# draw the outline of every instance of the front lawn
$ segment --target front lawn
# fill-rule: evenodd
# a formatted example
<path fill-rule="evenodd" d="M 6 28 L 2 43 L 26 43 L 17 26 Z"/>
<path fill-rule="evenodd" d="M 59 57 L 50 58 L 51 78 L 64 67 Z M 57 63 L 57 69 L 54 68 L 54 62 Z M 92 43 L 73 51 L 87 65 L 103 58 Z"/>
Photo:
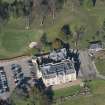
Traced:
<path fill-rule="evenodd" d="M 81 96 L 73 98 L 69 100 L 64 101 L 61 105 L 105 105 L 105 81 L 103 80 L 92 80 L 94 81 L 90 82 L 90 87 L 92 91 L 92 95 L 88 96 Z M 55 105 L 60 105 L 58 103 Z"/>
<path fill-rule="evenodd" d="M 62 89 L 56 90 L 54 92 L 54 98 L 57 98 L 63 96 L 63 97 L 73 95 L 78 92 L 80 91 L 80 86 L 78 85 L 79 86 L 75 86 L 67 87 Z"/>

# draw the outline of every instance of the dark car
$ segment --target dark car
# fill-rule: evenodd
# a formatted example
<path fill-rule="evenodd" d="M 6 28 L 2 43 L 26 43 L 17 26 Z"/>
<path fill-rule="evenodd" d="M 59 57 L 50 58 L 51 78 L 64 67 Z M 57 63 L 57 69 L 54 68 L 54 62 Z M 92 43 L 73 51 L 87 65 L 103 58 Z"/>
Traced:
<path fill-rule="evenodd" d="M 0 70 L 4 70 L 4 67 L 2 66 L 0 66 Z"/>
<path fill-rule="evenodd" d="M 31 60 L 28 60 L 28 62 L 29 66 L 33 66 L 33 64 Z"/>

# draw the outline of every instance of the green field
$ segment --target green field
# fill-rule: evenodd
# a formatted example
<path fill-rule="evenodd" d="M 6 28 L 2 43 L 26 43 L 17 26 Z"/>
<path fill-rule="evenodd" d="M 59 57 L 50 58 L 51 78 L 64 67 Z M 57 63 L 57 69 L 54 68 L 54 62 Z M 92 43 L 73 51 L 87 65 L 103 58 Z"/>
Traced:
<path fill-rule="evenodd" d="M 103 22 L 105 19 L 105 13 L 104 15 L 105 7 L 105 1 L 103 4 L 101 1 L 97 1 L 97 2 L 96 6 L 89 9 L 84 7 L 76 6 L 74 4 L 73 8 L 72 8 L 70 0 L 66 0 L 68 1 L 65 7 L 58 13 L 56 13 L 56 16 L 54 24 L 52 24 L 52 17 L 50 16 L 46 19 L 44 25 L 42 26 L 40 26 L 40 18 L 38 17 L 35 18 L 31 25 L 31 29 L 29 30 L 25 30 L 25 19 L 23 18 L 16 18 L 10 17 L 10 19 L 7 23 L 2 26 L 0 26 L 0 58 L 6 58 L 20 55 L 26 53 L 27 51 L 28 46 L 29 42 L 33 41 L 37 41 L 39 38 L 39 37 L 41 34 L 39 30 L 40 30 L 47 33 L 49 40 L 53 40 L 55 37 L 59 37 L 64 40 L 65 39 L 61 36 L 60 35 L 60 31 L 61 27 L 65 24 L 69 24 L 71 28 L 72 33 L 74 33 L 76 29 L 76 28 L 80 28 L 80 26 L 84 26 L 86 28 L 82 37 L 79 42 L 78 47 L 82 48 L 86 48 L 88 46 L 88 42 L 92 40 L 93 40 L 93 36 L 96 38 L 94 38 L 95 40 L 99 39 L 105 41 L 103 38 L 103 35 L 105 34 L 100 34 L 100 36 L 96 36 L 95 34 L 97 30 L 99 30 L 102 26 Z M 72 47 L 73 45 L 74 47 L 74 40 L 73 38 L 69 38 L 68 41 Z M 13 0 L 10 0 L 11 1 Z"/>
<path fill-rule="evenodd" d="M 105 59 L 99 59 L 101 60 L 97 59 L 95 63 L 98 70 L 100 74 L 105 76 Z"/>
<path fill-rule="evenodd" d="M 0 58 L 9 58 L 24 54 L 28 51 L 29 47 L 28 48 L 29 44 L 33 41 L 37 41 L 38 43 L 39 37 L 40 39 L 42 33 L 38 30 L 33 29 L 31 30 L 25 30 L 24 27 L 24 21 L 21 19 L 11 19 L 7 24 L 1 27 L 0 32 Z M 23 22 L 23 24 L 21 23 L 19 22 Z"/>
<path fill-rule="evenodd" d="M 79 92 L 80 90 L 80 86 L 70 86 L 72 87 L 62 88 L 64 89 L 59 89 L 54 91 L 54 98 L 58 98 L 62 96 L 65 96 L 63 97 L 67 96 L 74 95 L 74 94 Z"/>
<path fill-rule="evenodd" d="M 61 104 L 64 105 L 105 105 L 105 81 L 103 80 L 95 80 L 91 82 L 90 81 L 90 86 L 92 91 L 92 95 L 90 96 L 83 96 L 74 98 L 70 100 L 68 100 Z M 58 105 L 60 104 L 55 104 Z"/>
<path fill-rule="evenodd" d="M 0 33 L 0 58 L 6 58 L 15 56 L 23 54 L 26 52 L 27 52 L 29 44 L 33 41 L 37 41 L 38 39 L 39 36 L 40 38 L 40 33 L 36 32 L 38 31 L 29 30 L 31 31 L 19 30 L 20 31 L 14 30 L 5 30 L 4 32 L 4 29 L 1 35 Z"/>

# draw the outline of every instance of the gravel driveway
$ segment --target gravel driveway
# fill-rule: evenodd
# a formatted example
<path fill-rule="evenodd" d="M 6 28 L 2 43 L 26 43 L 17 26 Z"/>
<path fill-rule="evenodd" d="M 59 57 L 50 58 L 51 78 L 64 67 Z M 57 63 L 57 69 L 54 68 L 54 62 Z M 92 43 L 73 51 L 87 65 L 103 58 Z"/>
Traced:
<path fill-rule="evenodd" d="M 88 54 L 88 51 L 86 50 L 84 51 L 80 51 L 80 56 L 81 66 L 80 70 L 81 76 L 85 79 L 92 79 L 96 77 L 96 71 L 93 66 L 92 62 Z"/>

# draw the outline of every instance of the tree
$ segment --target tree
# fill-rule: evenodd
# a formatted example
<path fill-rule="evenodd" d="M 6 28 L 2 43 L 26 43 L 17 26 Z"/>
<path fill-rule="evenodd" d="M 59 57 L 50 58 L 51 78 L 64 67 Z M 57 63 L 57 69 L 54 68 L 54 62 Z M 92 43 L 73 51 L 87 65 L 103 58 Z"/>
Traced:
<path fill-rule="evenodd" d="M 104 19 L 103 26 L 102 26 L 104 33 L 105 31 L 105 21 Z"/>
<path fill-rule="evenodd" d="M 26 97 L 23 95 L 21 95 L 21 93 L 18 94 L 19 89 L 18 91 L 16 90 L 15 90 L 9 99 L 9 101 L 11 104 L 12 105 L 18 105 L 20 102 L 20 104 L 24 103 L 26 105 L 50 105 L 48 101 L 48 99 L 46 95 L 46 93 L 45 95 L 43 91 L 39 91 L 39 89 L 34 86 L 31 87 L 31 85 L 28 89 L 28 97 Z"/>
<path fill-rule="evenodd" d="M 95 34 L 98 38 L 100 35 L 100 30 L 97 30 Z"/>
<path fill-rule="evenodd" d="M 53 20 L 53 24 L 55 19 L 56 13 L 56 12 L 58 5 L 58 1 L 60 0 L 49 0 L 50 13 L 51 13 Z M 62 1 L 63 0 L 61 0 L 61 1 Z"/>
<path fill-rule="evenodd" d="M 30 103 L 33 105 L 49 105 L 48 100 L 46 95 L 44 95 L 44 94 L 41 90 L 41 93 L 34 85 L 32 88 L 31 86 L 30 95 Z"/>
<path fill-rule="evenodd" d="M 81 5 L 82 5 L 87 8 L 89 8 L 93 6 L 93 4 L 92 0 L 79 0 Z"/>
<path fill-rule="evenodd" d="M 75 45 L 76 47 L 79 41 L 82 37 L 83 36 L 85 31 L 85 27 L 83 25 L 79 27 L 76 27 L 75 32 L 75 36 L 74 34 L 75 38 Z"/>
<path fill-rule="evenodd" d="M 40 39 L 40 40 L 42 44 L 47 44 L 48 40 L 47 35 L 45 32 Z"/>
<path fill-rule="evenodd" d="M 17 18 L 21 16 L 25 16 L 25 28 L 28 29 L 30 28 L 30 25 L 35 18 L 36 15 L 36 17 L 39 16 L 39 20 L 41 18 L 40 26 L 41 25 L 43 25 L 45 21 L 45 20 L 51 13 L 53 20 L 52 18 L 54 24 L 54 21 L 56 14 L 58 11 L 59 10 L 61 9 L 66 2 L 66 0 L 13 0 L 13 2 L 11 3 L 5 2 L 1 0 L 0 1 L 0 18 L 4 19 L 3 20 L 7 18 L 9 15 L 10 17 L 12 12 L 13 16 L 17 17 Z"/>
<path fill-rule="evenodd" d="M 55 41 L 52 42 L 52 45 L 53 49 L 58 49 L 62 47 L 61 40 L 57 38 L 53 40 Z"/>
<path fill-rule="evenodd" d="M 61 29 L 61 30 L 64 34 L 66 36 L 73 34 L 72 33 L 70 28 L 68 24 L 64 25 L 63 26 Z"/>
<path fill-rule="evenodd" d="M 95 6 L 96 2 L 96 0 L 79 0 L 80 5 L 84 5 L 88 7 L 93 6 L 91 5 Z"/>
<path fill-rule="evenodd" d="M 3 2 L 2 0 L 0 2 L 0 19 L 5 20 L 7 20 L 9 16 L 9 13 L 8 8 L 9 4 L 7 2 Z"/>
<path fill-rule="evenodd" d="M 84 4 L 84 0 L 79 0 L 80 5 L 83 5 Z"/>
<path fill-rule="evenodd" d="M 40 13 L 42 18 L 41 19 L 41 23 L 39 24 L 43 25 L 44 21 L 48 14 L 49 7 L 48 6 L 48 1 L 46 0 L 42 0 L 41 4 L 39 5 L 41 5 L 40 8 Z"/>
<path fill-rule="evenodd" d="M 97 38 L 94 36 L 92 36 L 93 41 Z"/>
<path fill-rule="evenodd" d="M 55 17 L 56 5 L 56 0 L 49 0 L 49 5 L 51 14 L 53 19 L 53 24 L 54 22 Z"/>
<path fill-rule="evenodd" d="M 93 4 L 94 7 L 96 4 L 96 0 L 92 0 Z"/>
<path fill-rule="evenodd" d="M 19 17 L 23 15 L 23 9 L 24 5 L 22 1 L 17 1 L 16 7 L 17 9 L 16 8 L 17 12 L 16 10 L 17 13 L 18 18 Z"/>
<path fill-rule="evenodd" d="M 26 29 L 29 29 L 30 27 L 31 14 L 32 14 L 33 1 L 31 0 L 24 0 L 23 5 L 24 3 L 23 12 L 24 10 L 24 14 L 26 18 Z"/>

